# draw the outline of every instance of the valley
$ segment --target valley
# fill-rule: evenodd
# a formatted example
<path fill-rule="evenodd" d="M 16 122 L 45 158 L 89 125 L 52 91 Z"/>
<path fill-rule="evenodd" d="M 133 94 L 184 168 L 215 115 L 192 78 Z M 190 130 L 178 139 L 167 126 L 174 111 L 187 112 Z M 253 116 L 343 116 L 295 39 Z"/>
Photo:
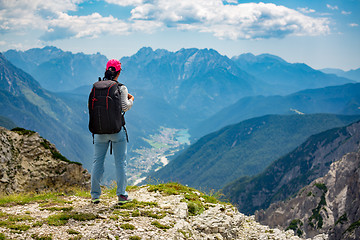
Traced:
<path fill-rule="evenodd" d="M 134 150 L 133 152 L 135 156 L 132 156 L 128 161 L 128 172 L 129 178 L 128 180 L 131 185 L 136 185 L 142 182 L 150 172 L 155 172 L 169 163 L 169 158 L 173 157 L 177 153 L 187 147 L 190 143 L 190 136 L 187 129 L 178 129 L 172 128 L 160 127 L 159 132 L 153 135 L 150 135 L 146 138 L 142 138 L 151 146 L 142 147 Z"/>

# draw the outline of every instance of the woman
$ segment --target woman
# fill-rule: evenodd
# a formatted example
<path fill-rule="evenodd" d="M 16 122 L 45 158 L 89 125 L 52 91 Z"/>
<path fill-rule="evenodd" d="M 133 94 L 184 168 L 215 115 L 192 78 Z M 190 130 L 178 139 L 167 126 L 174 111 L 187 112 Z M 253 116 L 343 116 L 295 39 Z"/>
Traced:
<path fill-rule="evenodd" d="M 95 150 L 91 178 L 91 193 L 92 201 L 95 205 L 100 202 L 100 197 L 101 193 L 100 182 L 103 176 L 104 170 L 104 161 L 110 141 L 112 145 L 115 163 L 117 189 L 116 193 L 118 197 L 118 204 L 123 204 L 129 201 L 126 189 L 127 184 L 126 171 L 127 138 L 126 131 L 123 126 L 120 131 L 121 132 L 110 134 L 94 134 L 94 140 Z M 121 71 L 121 62 L 115 59 L 112 59 L 107 62 L 104 80 L 110 80 L 117 81 Z M 121 84 L 120 89 L 121 95 L 120 99 L 121 103 L 122 111 L 125 112 L 131 109 L 135 97 L 128 93 L 127 87 Z"/>

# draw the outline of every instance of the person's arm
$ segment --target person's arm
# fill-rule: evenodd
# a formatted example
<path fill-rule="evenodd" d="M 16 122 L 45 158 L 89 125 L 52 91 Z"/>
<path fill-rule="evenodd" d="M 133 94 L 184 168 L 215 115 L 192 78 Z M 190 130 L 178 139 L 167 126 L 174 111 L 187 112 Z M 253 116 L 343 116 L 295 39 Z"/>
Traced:
<path fill-rule="evenodd" d="M 135 97 L 128 93 L 128 90 L 126 86 L 122 85 L 120 88 L 121 94 L 121 101 L 122 111 L 126 112 L 126 111 L 130 110 L 133 104 L 134 98 Z"/>

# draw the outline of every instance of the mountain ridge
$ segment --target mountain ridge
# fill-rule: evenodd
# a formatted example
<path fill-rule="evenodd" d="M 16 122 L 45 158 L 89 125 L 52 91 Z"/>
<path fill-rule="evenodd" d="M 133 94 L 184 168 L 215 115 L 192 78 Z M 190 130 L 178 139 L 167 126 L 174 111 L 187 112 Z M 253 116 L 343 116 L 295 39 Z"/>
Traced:
<path fill-rule="evenodd" d="M 255 96 L 242 98 L 235 103 L 223 109 L 207 119 L 200 122 L 191 129 L 189 130 L 193 136 L 198 137 L 230 124 L 233 124 L 239 121 L 261 116 L 268 114 L 287 114 L 291 113 L 291 108 L 305 114 L 322 113 L 344 114 L 355 115 L 360 114 L 360 83 L 350 83 L 345 85 L 325 87 L 325 88 L 303 90 L 295 93 L 284 96 L 277 95 L 273 96 Z"/>
<path fill-rule="evenodd" d="M 283 200 L 298 192 L 303 187 L 317 178 L 325 175 L 328 171 L 331 163 L 339 159 L 346 153 L 358 151 L 360 140 L 360 120 L 347 126 L 331 129 L 312 136 L 293 151 L 276 160 L 261 173 L 252 177 L 245 177 L 237 180 L 229 184 L 223 188 L 223 192 L 230 200 L 234 204 L 238 207 L 240 211 L 249 214 L 253 213 L 256 210 L 265 209 L 272 203 Z"/>

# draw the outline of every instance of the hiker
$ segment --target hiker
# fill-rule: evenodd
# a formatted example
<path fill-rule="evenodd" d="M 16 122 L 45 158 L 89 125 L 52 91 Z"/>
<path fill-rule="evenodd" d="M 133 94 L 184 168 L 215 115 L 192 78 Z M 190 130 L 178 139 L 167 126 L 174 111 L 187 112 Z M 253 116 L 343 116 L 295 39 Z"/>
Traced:
<path fill-rule="evenodd" d="M 118 197 L 118 204 L 124 204 L 130 200 L 126 191 L 127 182 L 126 173 L 127 137 L 124 118 L 124 113 L 132 108 L 134 96 L 128 93 L 128 90 L 126 86 L 121 84 L 117 81 L 121 71 L 121 64 L 119 60 L 111 59 L 106 63 L 106 69 L 103 80 L 99 79 L 98 83 L 95 83 L 92 91 L 89 97 L 89 111 L 90 115 L 89 130 L 93 133 L 94 151 L 94 155 L 91 178 L 91 193 L 92 203 L 96 204 L 100 202 L 100 197 L 101 193 L 100 182 L 103 176 L 104 170 L 104 164 L 105 156 L 110 144 L 110 155 L 113 149 L 115 164 L 117 189 L 116 193 Z M 115 105 L 119 105 L 115 113 L 108 113 L 101 109 L 102 106 L 95 108 L 102 100 L 104 104 L 103 109 L 114 108 Z M 115 94 L 114 101 L 113 103 L 108 103 L 109 93 Z M 102 131 L 98 129 L 105 129 L 115 124 L 117 129 L 109 131 L 107 130 Z M 107 113 L 107 118 L 100 123 L 97 119 L 101 118 Z M 97 86 L 106 86 L 99 90 L 98 90 Z M 103 90 L 103 94 L 98 92 Z M 105 84 L 109 84 L 108 88 Z M 104 96 L 107 92 L 107 96 Z M 96 126 L 102 124 L 102 126 Z M 100 94 L 101 96 L 95 95 Z M 111 91 L 109 90 L 115 88 Z"/>

